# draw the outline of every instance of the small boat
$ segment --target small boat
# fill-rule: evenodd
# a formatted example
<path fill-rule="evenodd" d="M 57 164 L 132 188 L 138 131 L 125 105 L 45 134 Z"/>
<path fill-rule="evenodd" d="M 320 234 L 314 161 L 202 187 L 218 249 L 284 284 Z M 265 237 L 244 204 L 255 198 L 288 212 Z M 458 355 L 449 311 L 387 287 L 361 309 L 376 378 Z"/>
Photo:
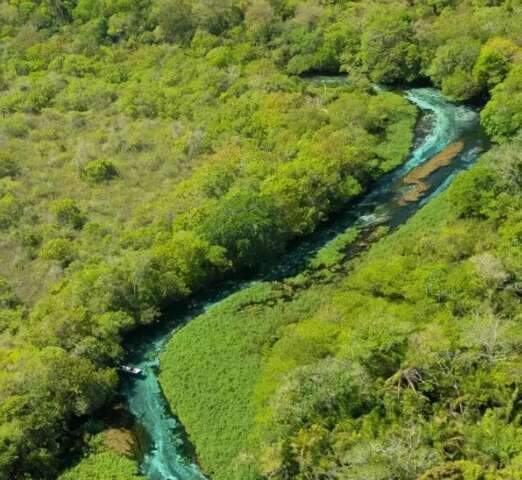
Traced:
<path fill-rule="evenodd" d="M 138 376 L 142 375 L 144 373 L 142 369 L 135 367 L 125 365 L 121 365 L 118 369 L 123 372 Z"/>

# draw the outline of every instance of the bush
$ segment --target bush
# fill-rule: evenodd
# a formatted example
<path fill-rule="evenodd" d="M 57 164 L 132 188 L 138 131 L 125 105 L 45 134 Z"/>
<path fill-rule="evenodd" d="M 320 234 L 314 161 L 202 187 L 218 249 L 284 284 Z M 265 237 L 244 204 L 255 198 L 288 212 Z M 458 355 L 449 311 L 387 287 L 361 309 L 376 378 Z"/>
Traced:
<path fill-rule="evenodd" d="M 30 131 L 30 128 L 24 116 L 20 114 L 11 117 L 3 121 L 1 125 L 3 130 L 9 137 L 16 138 L 24 138 L 28 136 Z"/>
<path fill-rule="evenodd" d="M 89 162 L 84 168 L 82 172 L 82 176 L 88 181 L 92 183 L 100 183 L 110 181 L 118 175 L 117 169 L 111 161 L 102 159 Z"/>
<path fill-rule="evenodd" d="M 470 217 L 488 217 L 488 215 L 494 208 L 497 195 L 495 188 L 496 177 L 494 171 L 489 167 L 480 165 L 476 167 L 472 170 L 460 176 L 451 187 L 451 202 L 454 210 L 458 216 L 463 218 Z"/>
<path fill-rule="evenodd" d="M 18 199 L 11 193 L 8 193 L 1 198 L 0 199 L 0 230 L 9 228 L 19 219 L 22 213 L 22 206 Z"/>
<path fill-rule="evenodd" d="M 83 112 L 91 110 L 100 110 L 109 106 L 117 97 L 111 85 L 109 85 L 99 80 L 94 80 L 90 78 L 75 78 L 69 82 L 68 86 L 61 91 L 56 97 L 55 101 L 57 106 L 63 111 L 79 111 Z"/>
<path fill-rule="evenodd" d="M 58 262 L 64 267 L 68 265 L 73 259 L 75 255 L 74 249 L 70 240 L 62 238 L 58 238 L 47 241 L 42 247 L 40 253 L 40 257 L 44 259 Z"/>
<path fill-rule="evenodd" d="M 9 156 L 5 153 L 0 151 L 0 179 L 6 177 L 13 177 L 17 176 L 20 172 L 20 168 L 18 162 L 13 158 Z"/>
<path fill-rule="evenodd" d="M 0 309 L 12 309 L 18 306 L 20 302 L 18 298 L 13 291 L 6 279 L 0 276 Z"/>
<path fill-rule="evenodd" d="M 45 79 L 33 83 L 29 92 L 24 95 L 23 107 L 24 111 L 36 113 L 42 111 L 41 110 L 50 106 L 52 101 L 62 86 L 59 82 Z"/>
<path fill-rule="evenodd" d="M 237 267 L 255 267 L 261 265 L 281 251 L 284 245 L 286 233 L 281 221 L 280 213 L 271 200 L 264 198 L 246 191 L 234 191 L 226 195 L 218 206 L 212 209 L 206 220 L 200 225 L 200 233 L 213 244 L 219 245 L 225 248 L 229 257 Z"/>
<path fill-rule="evenodd" d="M 74 200 L 70 199 L 60 199 L 62 200 L 57 200 L 51 204 L 51 210 L 55 216 L 56 220 L 59 224 L 72 227 L 76 229 L 82 228 L 85 223 L 86 219 L 85 215 L 81 211 Z"/>

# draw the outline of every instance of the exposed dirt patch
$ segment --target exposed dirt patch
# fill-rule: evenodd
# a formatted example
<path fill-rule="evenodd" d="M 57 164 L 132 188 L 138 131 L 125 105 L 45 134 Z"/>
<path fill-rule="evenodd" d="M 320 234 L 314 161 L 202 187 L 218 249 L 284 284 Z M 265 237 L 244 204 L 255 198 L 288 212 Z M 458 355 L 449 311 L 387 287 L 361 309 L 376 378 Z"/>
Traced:
<path fill-rule="evenodd" d="M 138 450 L 137 440 L 134 434 L 131 430 L 123 428 L 110 428 L 104 431 L 104 442 L 107 447 L 108 448 L 118 453 L 131 457 L 135 457 Z"/>
<path fill-rule="evenodd" d="M 116 404 L 102 413 L 100 419 L 105 425 L 103 432 L 104 443 L 106 447 L 118 453 L 134 458 L 138 458 L 140 454 L 140 442 L 139 435 L 135 426 L 134 419 L 123 404 Z"/>

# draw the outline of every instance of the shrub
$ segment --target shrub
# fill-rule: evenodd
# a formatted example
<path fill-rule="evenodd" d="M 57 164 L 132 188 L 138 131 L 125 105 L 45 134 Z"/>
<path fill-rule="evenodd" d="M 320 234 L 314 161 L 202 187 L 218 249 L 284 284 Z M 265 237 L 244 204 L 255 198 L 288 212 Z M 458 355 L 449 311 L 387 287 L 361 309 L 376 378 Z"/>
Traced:
<path fill-rule="evenodd" d="M 18 199 L 11 193 L 8 193 L 1 198 L 0 199 L 0 230 L 9 228 L 19 219 L 22 213 L 22 206 Z"/>
<path fill-rule="evenodd" d="M 65 88 L 56 96 L 55 103 L 62 111 L 79 111 L 83 112 L 91 110 L 100 110 L 109 106 L 117 97 L 112 87 L 101 81 L 88 78 L 80 78 L 71 80 L 66 88 Z"/>
<path fill-rule="evenodd" d="M 0 309 L 12 309 L 18 306 L 20 302 L 18 298 L 13 291 L 6 279 L 0 276 Z"/>
<path fill-rule="evenodd" d="M 107 160 L 100 159 L 89 162 L 84 168 L 82 172 L 82 176 L 88 181 L 92 183 L 100 183 L 112 180 L 114 178 L 118 175 L 117 169 L 111 161 Z"/>
<path fill-rule="evenodd" d="M 51 210 L 55 216 L 58 223 L 62 225 L 70 226 L 76 229 L 82 228 L 85 223 L 86 219 L 85 215 L 81 211 L 74 200 L 66 198 L 64 199 L 57 200 L 51 204 Z"/>
<path fill-rule="evenodd" d="M 13 158 L 4 152 L 0 152 L 0 178 L 9 177 L 14 177 L 18 175 L 20 171 L 20 169 L 17 161 Z"/>
<path fill-rule="evenodd" d="M 47 241 L 43 246 L 40 252 L 40 257 L 46 260 L 56 261 L 60 263 L 64 267 L 68 265 L 73 259 L 75 255 L 74 249 L 70 240 L 62 238 L 58 238 Z"/>
<path fill-rule="evenodd" d="M 7 135 L 8 136 L 14 138 L 24 138 L 28 136 L 30 129 L 28 124 L 25 118 L 21 115 L 15 115 L 7 119 L 2 122 L 2 128 Z"/>

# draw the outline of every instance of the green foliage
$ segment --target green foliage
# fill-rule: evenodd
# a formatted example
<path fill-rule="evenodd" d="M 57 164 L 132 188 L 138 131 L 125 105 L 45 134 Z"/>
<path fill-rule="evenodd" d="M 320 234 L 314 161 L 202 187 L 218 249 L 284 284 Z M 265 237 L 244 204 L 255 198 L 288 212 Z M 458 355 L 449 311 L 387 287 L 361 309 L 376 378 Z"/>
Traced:
<path fill-rule="evenodd" d="M 19 300 L 12 290 L 6 279 L 0 277 L 0 308 L 13 308 L 19 305 Z"/>
<path fill-rule="evenodd" d="M 485 155 L 478 165 L 456 179 L 452 187 L 418 213 L 411 222 L 372 247 L 362 258 L 345 264 L 342 251 L 356 236 L 351 230 L 320 252 L 313 263 L 314 269 L 296 278 L 273 284 L 257 284 L 232 296 L 195 320 L 173 337 L 161 362 L 164 391 L 194 440 L 203 466 L 217 479 L 243 478 L 308 479 L 328 474 L 331 478 L 378 479 L 439 479 L 446 478 L 484 480 L 510 477 L 517 471 L 520 448 L 520 376 L 515 366 L 520 360 L 520 304 L 515 289 L 520 276 L 520 231 L 516 229 L 521 202 L 518 170 L 522 160 L 517 140 Z M 330 275 L 328 285 L 316 283 L 318 268 L 343 265 L 351 274 Z M 498 237 L 508 230 L 509 241 L 504 245 Z"/>
<path fill-rule="evenodd" d="M 6 177 L 13 177 L 17 176 L 20 172 L 20 167 L 18 163 L 15 159 L 10 156 L 8 152 L 0 153 L 0 179 Z"/>
<path fill-rule="evenodd" d="M 185 0 L 180 1 L 170 0 L 161 0 L 155 3 L 154 15 L 158 24 L 161 34 L 165 40 L 170 42 L 178 40 L 182 41 L 188 39 L 193 32 L 194 27 L 193 22 L 191 3 Z"/>
<path fill-rule="evenodd" d="M 499 38 L 491 38 L 482 48 L 479 56 L 473 70 L 473 73 L 477 81 L 481 84 L 492 88 L 502 82 L 511 69 L 513 63 L 521 57 L 522 53 L 517 45 L 509 39 Z"/>
<path fill-rule="evenodd" d="M 97 81 L 92 78 L 71 78 L 66 87 L 58 93 L 54 100 L 57 107 L 63 111 L 71 111 L 86 112 L 90 110 L 100 110 L 106 108 L 117 98 L 114 92 L 113 86 L 101 81 Z"/>
<path fill-rule="evenodd" d="M 407 10 L 394 5 L 394 6 L 378 8 L 371 12 L 369 22 L 364 31 L 361 41 L 361 56 L 364 67 L 369 73 L 373 81 L 381 83 L 394 83 L 402 80 L 413 81 L 418 75 L 418 59 L 417 46 L 412 42 L 413 32 L 411 24 L 411 19 Z M 386 55 L 382 55 L 383 51 L 386 51 Z"/>
<path fill-rule="evenodd" d="M 249 268 L 259 266 L 267 262 L 281 251 L 285 243 L 285 237 L 287 233 L 281 221 L 281 214 L 270 200 L 247 191 L 230 191 L 219 203 L 210 208 L 210 212 L 206 216 L 206 220 L 196 228 L 213 244 L 223 247 L 234 264 Z"/>
<path fill-rule="evenodd" d="M 138 474 L 136 463 L 129 459 L 120 455 L 110 452 L 105 452 L 96 454 L 90 456 L 73 469 L 60 476 L 60 480 L 139 480 L 144 478 Z"/>
<path fill-rule="evenodd" d="M 3 131 L 8 137 L 19 138 L 24 138 L 28 136 L 30 129 L 26 117 L 22 115 L 14 115 L 4 120 L 0 124 Z"/>
<path fill-rule="evenodd" d="M 214 272 L 227 267 L 227 262 L 224 256 L 224 250 L 218 246 L 214 246 L 199 237 L 193 232 L 180 231 L 175 233 L 169 241 L 158 245 L 153 249 L 151 261 L 152 273 L 155 284 L 154 288 L 159 288 L 161 291 L 160 298 L 172 299 L 183 298 L 193 291 L 197 290 L 207 282 Z"/>
<path fill-rule="evenodd" d="M 63 238 L 58 238 L 56 239 L 52 239 L 46 242 L 42 247 L 40 253 L 41 258 L 58 262 L 63 266 L 67 266 L 75 257 L 75 252 L 70 240 Z"/>
<path fill-rule="evenodd" d="M 436 467 L 425 473 L 418 480 L 441 480 L 445 479 L 454 480 L 483 480 L 486 478 L 483 470 L 481 466 L 468 461 L 458 461 L 449 463 L 442 466 Z"/>
<path fill-rule="evenodd" d="M 520 71 L 521 6 L 516 2 L 425 0 L 402 2 L 184 0 L 17 0 L 1 4 L 0 147 L 0 265 L 12 288 L 0 284 L 0 328 L 2 332 L 0 391 L 0 477 L 5 478 L 55 478 L 69 452 L 82 446 L 78 435 L 69 435 L 87 415 L 113 397 L 115 377 L 107 368 L 121 361 L 123 333 L 156 319 L 163 305 L 188 296 L 225 276 L 260 266 L 282 252 L 291 241 L 311 231 L 380 176 L 402 163 L 410 148 L 416 111 L 394 92 L 374 92 L 370 82 L 399 83 L 429 78 L 454 99 L 492 96 L 481 115 L 484 126 L 497 141 L 508 141 L 520 131 Z M 183 392 L 198 384 L 197 402 L 180 397 L 174 380 L 172 391 L 202 453 L 204 465 L 230 480 L 232 463 L 240 480 L 256 478 L 259 472 L 296 478 L 390 478 L 412 478 L 437 463 L 467 455 L 482 466 L 495 456 L 502 479 L 517 470 L 509 425 L 499 448 L 484 452 L 477 447 L 486 437 L 478 430 L 468 431 L 476 440 L 472 449 L 455 451 L 458 435 L 471 421 L 434 428 L 433 418 L 454 418 L 455 405 L 467 405 L 478 426 L 485 410 L 505 404 L 512 381 L 508 368 L 472 375 L 484 361 L 499 363 L 516 348 L 505 332 L 516 338 L 512 319 L 502 326 L 502 349 L 484 341 L 464 343 L 454 352 L 456 377 L 468 378 L 464 401 L 453 390 L 448 362 L 429 349 L 425 389 L 408 394 L 403 408 L 380 388 L 396 373 L 394 387 L 404 385 L 412 329 L 422 329 L 416 318 L 431 318 L 453 342 L 447 322 L 469 316 L 489 298 L 495 315 L 499 303 L 509 310 L 516 302 L 509 290 L 490 292 L 520 274 L 520 205 L 513 200 L 521 186 L 518 155 L 510 148 L 497 152 L 498 164 L 487 163 L 459 181 L 441 211 L 431 216 L 449 215 L 453 221 L 436 234 L 418 239 L 415 255 L 390 253 L 354 275 L 341 310 L 324 313 L 317 290 L 292 297 L 318 279 L 335 281 L 352 236 L 349 232 L 316 256 L 315 273 L 269 289 L 258 285 L 224 318 L 206 317 L 212 328 L 200 327 L 201 343 L 186 349 L 186 372 L 202 362 L 200 375 L 181 375 Z M 303 420 L 280 442 L 271 442 L 272 395 L 285 393 L 285 374 L 308 385 L 312 378 L 295 372 L 324 373 L 321 395 L 331 387 L 337 399 L 349 394 L 332 379 L 346 363 L 352 373 L 363 369 L 382 404 L 354 419 L 325 405 L 327 422 L 320 421 L 321 401 L 296 387 L 314 421 Z M 134 465 L 98 450 L 67 477 L 94 478 L 107 468 L 107 475 L 136 477 Z M 350 76 L 331 87 L 291 76 L 308 73 L 338 73 L 341 68 Z M 216 369 L 197 357 L 199 344 L 208 359 L 215 331 L 222 329 Z M 411 420 L 420 411 L 427 424 L 415 429 L 398 429 L 395 418 Z M 489 333 L 496 324 L 485 311 L 474 329 Z M 250 454 L 250 441 L 264 441 L 260 462 Z M 434 244 L 439 256 L 419 267 L 414 257 L 431 254 Z M 243 336 L 230 354 L 235 328 Z M 242 356 L 248 357 L 243 371 L 233 370 Z M 53 372 L 66 371 L 62 383 Z M 219 421 L 207 413 L 224 412 Z M 484 242 L 477 246 L 471 232 Z"/>
<path fill-rule="evenodd" d="M 217 478 L 229 478 L 231 463 L 246 443 L 252 429 L 254 411 L 251 400 L 260 366 L 263 345 L 277 334 L 278 327 L 293 320 L 285 312 L 284 302 L 278 302 L 284 292 L 273 290 L 269 284 L 258 284 L 222 303 L 185 327 L 175 336 L 162 357 L 162 367 L 160 377 L 163 388 L 172 405 L 182 418 L 187 419 L 188 432 L 200 451 L 205 453 L 205 467 Z M 275 305 L 270 317 L 264 316 L 264 307 L 267 301 Z M 198 391 L 194 398 L 184 394 L 188 389 Z M 315 303 L 317 298 L 303 300 L 303 306 Z M 199 338 L 201 342 L 193 343 L 192 338 Z M 232 330 L 236 334 L 230 337 Z"/>
<path fill-rule="evenodd" d="M 491 136 L 500 141 L 504 140 L 516 134 L 522 126 L 522 116 L 521 112 L 522 100 L 522 66 L 515 66 L 507 77 L 505 82 L 501 83 L 493 89 L 492 99 L 486 106 L 482 113 L 482 121 L 486 130 Z"/>
<path fill-rule="evenodd" d="M 89 162 L 83 167 L 82 172 L 82 176 L 88 181 L 92 183 L 97 184 L 109 181 L 113 179 L 118 176 L 118 172 L 115 166 L 111 161 L 103 159 L 98 160 L 94 160 Z"/>
<path fill-rule="evenodd" d="M 96 436 L 90 441 L 91 449 L 88 455 L 81 459 L 78 464 L 58 477 L 59 480 L 140 480 L 144 480 L 143 476 L 139 475 L 137 462 L 133 459 L 111 450 L 103 443 L 103 433 Z"/>
<path fill-rule="evenodd" d="M 75 229 L 79 229 L 82 228 L 86 220 L 85 215 L 81 211 L 74 200 L 69 198 L 64 198 L 53 202 L 50 206 L 51 211 L 55 216 L 57 222 L 62 225 L 71 227 Z"/>
<path fill-rule="evenodd" d="M 462 217 L 489 217 L 495 210 L 495 205 L 499 192 L 494 188 L 496 179 L 494 170 L 489 167 L 476 167 L 470 174 L 465 177 L 452 188 L 453 194 L 452 198 L 454 208 L 458 215 Z"/>
<path fill-rule="evenodd" d="M 18 221 L 22 214 L 22 206 L 20 202 L 12 193 L 9 192 L 0 197 L 0 230 L 7 229 L 12 226 Z"/>
<path fill-rule="evenodd" d="M 20 327 L 25 315 L 25 310 L 23 305 L 11 286 L 4 278 L 0 277 L 0 331 L 2 332 L 11 330 L 14 331 Z"/>
<path fill-rule="evenodd" d="M 354 228 L 348 230 L 344 233 L 342 233 L 337 236 L 320 250 L 319 250 L 315 256 L 310 262 L 310 266 L 314 268 L 333 268 L 342 264 L 347 252 L 348 248 L 354 243 L 358 236 L 358 230 Z"/>
<path fill-rule="evenodd" d="M 473 68 L 479 56 L 480 42 L 470 38 L 458 38 L 438 48 L 434 59 L 429 70 L 430 77 L 441 86 L 444 94 L 456 100 L 466 100 L 478 93 L 479 86 L 476 83 L 472 73 Z"/>
<path fill-rule="evenodd" d="M 0 457 L 0 472 L 4 478 L 16 478 L 20 468 L 25 469 L 30 468 L 31 475 L 39 475 L 43 468 L 50 474 L 56 473 L 51 457 L 58 454 L 64 446 L 57 442 L 64 421 L 68 421 L 74 416 L 82 416 L 93 412 L 109 399 L 116 382 L 114 372 L 97 370 L 88 360 L 69 354 L 60 348 L 52 347 L 40 350 L 30 347 L 23 349 L 3 349 L 0 361 L 3 371 L 11 370 L 12 374 L 7 378 L 3 378 L 0 393 L 2 404 L 0 411 L 2 453 Z"/>

